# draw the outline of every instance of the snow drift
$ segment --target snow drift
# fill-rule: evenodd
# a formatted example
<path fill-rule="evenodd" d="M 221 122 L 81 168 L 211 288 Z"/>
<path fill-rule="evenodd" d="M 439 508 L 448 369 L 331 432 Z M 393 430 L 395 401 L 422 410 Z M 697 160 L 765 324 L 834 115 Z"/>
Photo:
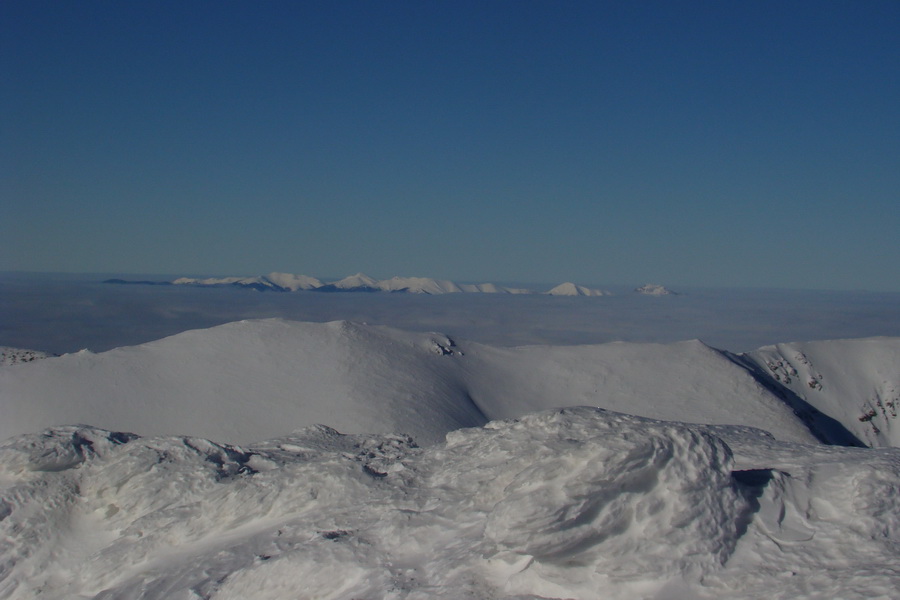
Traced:
<path fill-rule="evenodd" d="M 253 445 L 235 446 L 186 437 L 145 438 L 88 427 L 57 428 L 8 440 L 0 449 L 0 598 L 53 600 L 78 597 L 110 600 L 356 598 L 576 598 L 890 598 L 900 583 L 894 560 L 900 543 L 900 449 L 860 450 L 782 443 L 757 430 L 660 422 L 585 408 L 546 412 L 451 433 L 445 442 L 421 449 L 405 436 L 343 435 L 321 425 Z"/>

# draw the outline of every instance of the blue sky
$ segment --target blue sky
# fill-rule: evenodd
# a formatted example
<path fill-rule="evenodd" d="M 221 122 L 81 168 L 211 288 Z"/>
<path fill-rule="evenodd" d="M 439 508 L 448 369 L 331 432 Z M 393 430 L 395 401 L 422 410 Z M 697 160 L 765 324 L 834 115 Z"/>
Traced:
<path fill-rule="evenodd" d="M 0 204 L 0 270 L 260 275 L 274 270 L 325 276 L 364 271 L 373 276 L 416 275 L 462 280 L 605 283 L 660 282 L 671 285 L 900 290 L 900 2 L 459 2 L 58 2 L 7 0 L 0 4 Z"/>

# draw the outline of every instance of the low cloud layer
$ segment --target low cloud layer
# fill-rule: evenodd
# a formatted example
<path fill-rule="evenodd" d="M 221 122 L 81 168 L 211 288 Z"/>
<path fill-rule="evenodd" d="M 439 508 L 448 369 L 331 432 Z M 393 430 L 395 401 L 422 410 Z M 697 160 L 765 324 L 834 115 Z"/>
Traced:
<path fill-rule="evenodd" d="M 0 278 L 0 345 L 63 353 L 86 348 L 96 352 L 154 340 L 189 329 L 204 328 L 236 320 L 275 317 L 320 322 L 343 319 L 424 331 L 437 331 L 466 339 L 499 345 L 601 343 L 615 341 L 666 342 L 697 338 L 718 348 L 739 352 L 778 342 L 900 335 L 900 294 L 884 293 L 765 290 L 684 290 L 680 296 L 645 297 L 623 289 L 613 296 L 593 298 L 536 296 L 456 295 L 433 296 L 378 294 L 265 293 L 239 289 L 203 289 L 172 286 L 114 286 L 79 277 L 55 278 L 6 274 Z"/>

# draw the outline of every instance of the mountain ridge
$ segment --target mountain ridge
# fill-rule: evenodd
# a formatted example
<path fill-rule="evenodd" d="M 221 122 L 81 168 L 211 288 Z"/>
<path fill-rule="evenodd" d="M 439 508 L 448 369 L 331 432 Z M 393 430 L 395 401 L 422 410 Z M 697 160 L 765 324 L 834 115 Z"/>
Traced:
<path fill-rule="evenodd" d="M 453 293 L 524 294 L 543 293 L 553 295 L 580 296 L 602 296 L 611 295 L 609 291 L 594 289 L 568 282 L 559 285 L 545 292 L 536 292 L 531 289 L 503 286 L 492 283 L 458 283 L 448 280 L 420 277 L 409 277 L 395 276 L 388 279 L 378 280 L 360 272 L 338 280 L 326 282 L 314 277 L 287 273 L 274 272 L 267 275 L 244 277 L 239 276 L 202 278 L 180 277 L 170 281 L 131 281 L 118 278 L 104 280 L 110 284 L 161 285 L 179 285 L 208 287 L 229 286 L 252 289 L 259 291 L 294 292 L 301 291 L 336 292 L 374 292 L 407 293 L 434 295 Z"/>
<path fill-rule="evenodd" d="M 452 430 L 562 406 L 589 405 L 644 417 L 710 424 L 752 426 L 772 432 L 779 439 L 798 442 L 866 443 L 873 446 L 900 445 L 895 417 L 900 337 L 804 345 L 824 391 L 795 389 L 764 365 L 769 349 L 734 356 L 696 340 L 667 344 L 618 342 L 592 345 L 499 347 L 460 340 L 438 333 L 414 332 L 347 321 L 319 323 L 267 319 L 238 321 L 206 329 L 190 330 L 152 342 L 96 354 L 86 351 L 0 369 L 0 439 L 51 426 L 82 423 L 147 435 L 186 434 L 241 443 L 268 438 L 299 427 L 322 424 L 350 433 L 408 433 L 424 444 L 436 443 Z M 870 356 L 882 356 L 877 371 L 868 367 Z"/>

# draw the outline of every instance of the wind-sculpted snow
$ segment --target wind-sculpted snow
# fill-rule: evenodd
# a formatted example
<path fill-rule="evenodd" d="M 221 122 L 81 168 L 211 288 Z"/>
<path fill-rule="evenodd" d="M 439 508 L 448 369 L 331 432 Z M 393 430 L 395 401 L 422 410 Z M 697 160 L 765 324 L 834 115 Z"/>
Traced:
<path fill-rule="evenodd" d="M 754 497 L 755 513 L 726 570 L 708 577 L 709 586 L 729 585 L 743 593 L 732 597 L 793 599 L 800 598 L 896 598 L 900 589 L 900 570 L 895 559 L 900 553 L 900 448 L 865 449 L 787 444 L 723 427 L 718 432 L 733 450 L 738 477 Z"/>
<path fill-rule="evenodd" d="M 440 462 L 431 483 L 456 494 L 443 496 L 484 516 L 484 550 L 504 590 L 525 594 L 594 596 L 606 581 L 629 582 L 678 576 L 697 578 L 722 566 L 731 553 L 747 503 L 736 491 L 731 475 L 731 452 L 721 441 L 700 431 L 673 424 L 651 423 L 630 417 L 581 409 L 571 409 L 553 413 L 540 413 L 510 422 L 495 422 L 479 430 L 464 430 L 448 434 L 446 445 L 433 451 Z"/>
<path fill-rule="evenodd" d="M 900 542 L 900 450 L 866 450 L 786 444 L 751 429 L 692 426 L 636 418 L 595 409 L 574 407 L 452 432 L 444 443 L 421 449 L 407 436 L 343 435 L 328 427 L 311 427 L 283 437 L 240 447 L 183 437 L 144 438 L 87 427 L 66 427 L 14 438 L 0 445 L 0 599 L 281 599 L 570 598 L 579 599 L 686 598 L 889 598 L 900 584 L 895 560 Z"/>

